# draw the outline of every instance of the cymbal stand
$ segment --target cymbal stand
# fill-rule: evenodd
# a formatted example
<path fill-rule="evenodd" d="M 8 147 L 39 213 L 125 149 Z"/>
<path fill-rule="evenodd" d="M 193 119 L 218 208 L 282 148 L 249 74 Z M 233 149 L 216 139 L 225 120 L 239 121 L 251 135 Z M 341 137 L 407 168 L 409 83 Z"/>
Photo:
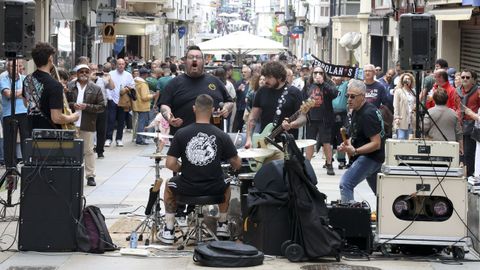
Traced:
<path fill-rule="evenodd" d="M 145 218 L 134 230 L 139 233 L 139 241 L 143 241 L 143 233 L 150 227 L 150 237 L 145 240 L 145 245 L 148 245 L 150 241 L 154 242 L 158 231 L 162 224 L 164 224 L 164 217 L 161 213 L 161 207 L 160 203 L 162 200 L 160 197 L 159 192 L 163 181 L 160 176 L 160 171 L 162 167 L 160 164 L 162 157 L 155 157 L 155 182 L 153 186 L 150 190 L 150 193 L 157 193 L 155 201 L 151 210 L 149 214 Z M 126 239 L 128 242 L 130 239 L 130 235 Z"/>

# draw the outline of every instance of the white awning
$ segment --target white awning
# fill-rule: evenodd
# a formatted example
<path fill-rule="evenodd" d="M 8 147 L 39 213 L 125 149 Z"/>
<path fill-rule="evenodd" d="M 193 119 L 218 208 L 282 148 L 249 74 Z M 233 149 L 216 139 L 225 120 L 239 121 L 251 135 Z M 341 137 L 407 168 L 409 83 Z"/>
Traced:
<path fill-rule="evenodd" d="M 459 7 L 457 8 L 437 8 L 430 11 L 428 13 L 435 15 L 436 20 L 445 21 L 455 21 L 470 20 L 472 13 L 473 7 Z"/>

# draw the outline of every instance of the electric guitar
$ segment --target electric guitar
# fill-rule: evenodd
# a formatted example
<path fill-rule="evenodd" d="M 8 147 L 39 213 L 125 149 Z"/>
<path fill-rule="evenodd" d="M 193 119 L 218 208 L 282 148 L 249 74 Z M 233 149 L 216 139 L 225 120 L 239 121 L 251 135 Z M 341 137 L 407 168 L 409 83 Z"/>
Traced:
<path fill-rule="evenodd" d="M 275 129 L 272 122 L 264 128 L 264 130 L 260 133 L 253 134 L 252 139 L 252 148 L 266 148 L 268 144 L 267 137 L 272 140 L 284 130 L 280 123 Z M 285 120 L 289 123 L 296 120 L 302 112 L 305 114 L 314 106 L 315 102 L 313 99 L 309 98 L 302 103 L 299 110 L 294 113 L 294 114 Z"/>

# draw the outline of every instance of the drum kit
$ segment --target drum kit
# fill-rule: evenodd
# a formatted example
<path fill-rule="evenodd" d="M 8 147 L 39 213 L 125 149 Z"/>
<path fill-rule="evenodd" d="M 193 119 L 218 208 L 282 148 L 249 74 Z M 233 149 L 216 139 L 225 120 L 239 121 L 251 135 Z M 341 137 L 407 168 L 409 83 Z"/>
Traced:
<path fill-rule="evenodd" d="M 242 233 L 243 218 L 248 214 L 247 199 L 249 189 L 254 186 L 254 179 L 257 171 L 260 167 L 263 160 L 272 155 L 277 151 L 272 145 L 265 148 L 253 148 L 247 149 L 243 148 L 247 139 L 244 133 L 228 133 L 237 149 L 238 156 L 242 159 L 242 168 L 238 171 L 234 171 L 229 164 L 222 164 L 222 169 L 224 173 L 224 177 L 229 180 L 231 189 L 232 190 L 228 215 L 232 239 L 238 239 Z M 162 199 L 157 195 L 154 200 L 153 206 L 147 207 L 146 213 L 147 217 L 136 229 L 141 235 L 145 232 L 147 228 L 150 228 L 151 241 L 154 241 L 164 223 L 164 219 L 160 212 L 161 208 L 160 203 Z M 163 167 L 160 163 L 167 156 L 156 151 L 155 153 L 142 155 L 155 160 L 155 182 L 150 191 L 151 194 L 160 191 L 163 180 L 160 176 L 160 171 Z M 156 132 L 139 132 L 138 135 L 142 135 L 159 139 L 167 138 L 171 138 L 174 136 L 166 135 Z M 304 148 L 316 144 L 316 140 L 296 140 L 298 148 Z M 251 162 L 260 164 L 260 166 L 252 166 Z"/>

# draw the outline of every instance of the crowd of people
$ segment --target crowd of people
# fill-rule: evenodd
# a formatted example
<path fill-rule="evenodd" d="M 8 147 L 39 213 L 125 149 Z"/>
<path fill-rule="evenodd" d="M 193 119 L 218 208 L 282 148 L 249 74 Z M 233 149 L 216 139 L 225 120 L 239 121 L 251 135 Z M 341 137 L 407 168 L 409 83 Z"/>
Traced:
<path fill-rule="evenodd" d="M 259 133 L 270 124 L 287 132 L 299 139 L 312 139 L 318 143 L 305 149 L 306 158 L 310 160 L 321 147 L 326 161 L 324 167 L 328 175 L 334 175 L 333 158 L 337 158 L 339 170 L 348 169 L 341 178 L 339 186 L 342 201 L 354 201 L 353 190 L 364 179 L 376 193 L 376 177 L 385 158 L 385 139 L 392 138 L 404 140 L 414 137 L 417 118 L 422 121 L 420 126 L 425 137 L 434 140 L 456 141 L 460 143 L 460 155 L 468 176 L 480 175 L 480 150 L 477 146 L 478 140 L 480 98 L 476 73 L 468 68 L 456 73 L 444 59 L 437 59 L 433 73 L 425 75 L 419 88 L 413 73 L 402 71 L 399 65 L 382 72 L 382 68 L 369 64 L 363 66 L 364 79 L 331 76 L 320 66 L 303 61 L 275 59 L 262 63 L 245 64 L 238 68 L 241 75 L 235 79 L 234 67 L 231 63 L 216 65 L 208 62 L 198 46 L 190 46 L 183 58 L 131 63 L 128 58 L 110 58 L 103 64 L 91 63 L 87 57 L 80 57 L 72 72 L 53 66 L 55 49 L 47 43 L 37 43 L 31 54 L 38 70 L 26 76 L 22 60 L 17 61 L 16 74 L 12 74 L 12 61 L 7 62 L 7 70 L 0 75 L 3 111 L 4 157 L 7 166 L 13 166 L 12 151 L 16 151 L 8 134 L 19 131 L 21 141 L 28 137 L 33 128 L 60 128 L 64 125 L 73 125 L 84 142 L 86 185 L 95 186 L 95 157 L 104 158 L 105 147 L 124 147 L 123 131 L 131 129 L 136 145 L 143 146 L 154 142 L 138 132 L 153 131 L 174 135 L 173 141 L 159 140 L 160 148 L 170 143 L 166 166 L 176 173 L 181 172 L 166 187 L 166 225 L 162 236 L 165 242 L 172 242 L 174 217 L 177 210 L 173 195 L 177 189 L 194 195 L 214 190 L 229 197 L 226 184 L 217 186 L 215 181 L 223 181 L 220 165 L 220 160 L 229 160 L 234 168 L 240 167 L 237 153 L 225 133 L 246 133 L 245 148 L 258 147 L 252 137 L 253 133 Z M 220 208 L 219 232 L 226 231 L 226 204 Z M 16 99 L 15 121 L 12 125 L 10 110 L 10 98 L 14 94 Z M 306 98 L 313 101 L 312 109 L 297 114 Z M 275 152 L 267 160 L 280 159 L 283 153 Z M 348 132 L 348 139 L 343 138 L 340 130 L 343 126 Z M 15 77 L 15 92 L 11 93 L 12 77 Z M 422 117 L 417 117 L 418 103 L 422 104 L 419 111 Z M 209 73 L 205 71 L 205 66 L 213 66 Z M 219 128 L 212 130 L 211 122 Z"/>

